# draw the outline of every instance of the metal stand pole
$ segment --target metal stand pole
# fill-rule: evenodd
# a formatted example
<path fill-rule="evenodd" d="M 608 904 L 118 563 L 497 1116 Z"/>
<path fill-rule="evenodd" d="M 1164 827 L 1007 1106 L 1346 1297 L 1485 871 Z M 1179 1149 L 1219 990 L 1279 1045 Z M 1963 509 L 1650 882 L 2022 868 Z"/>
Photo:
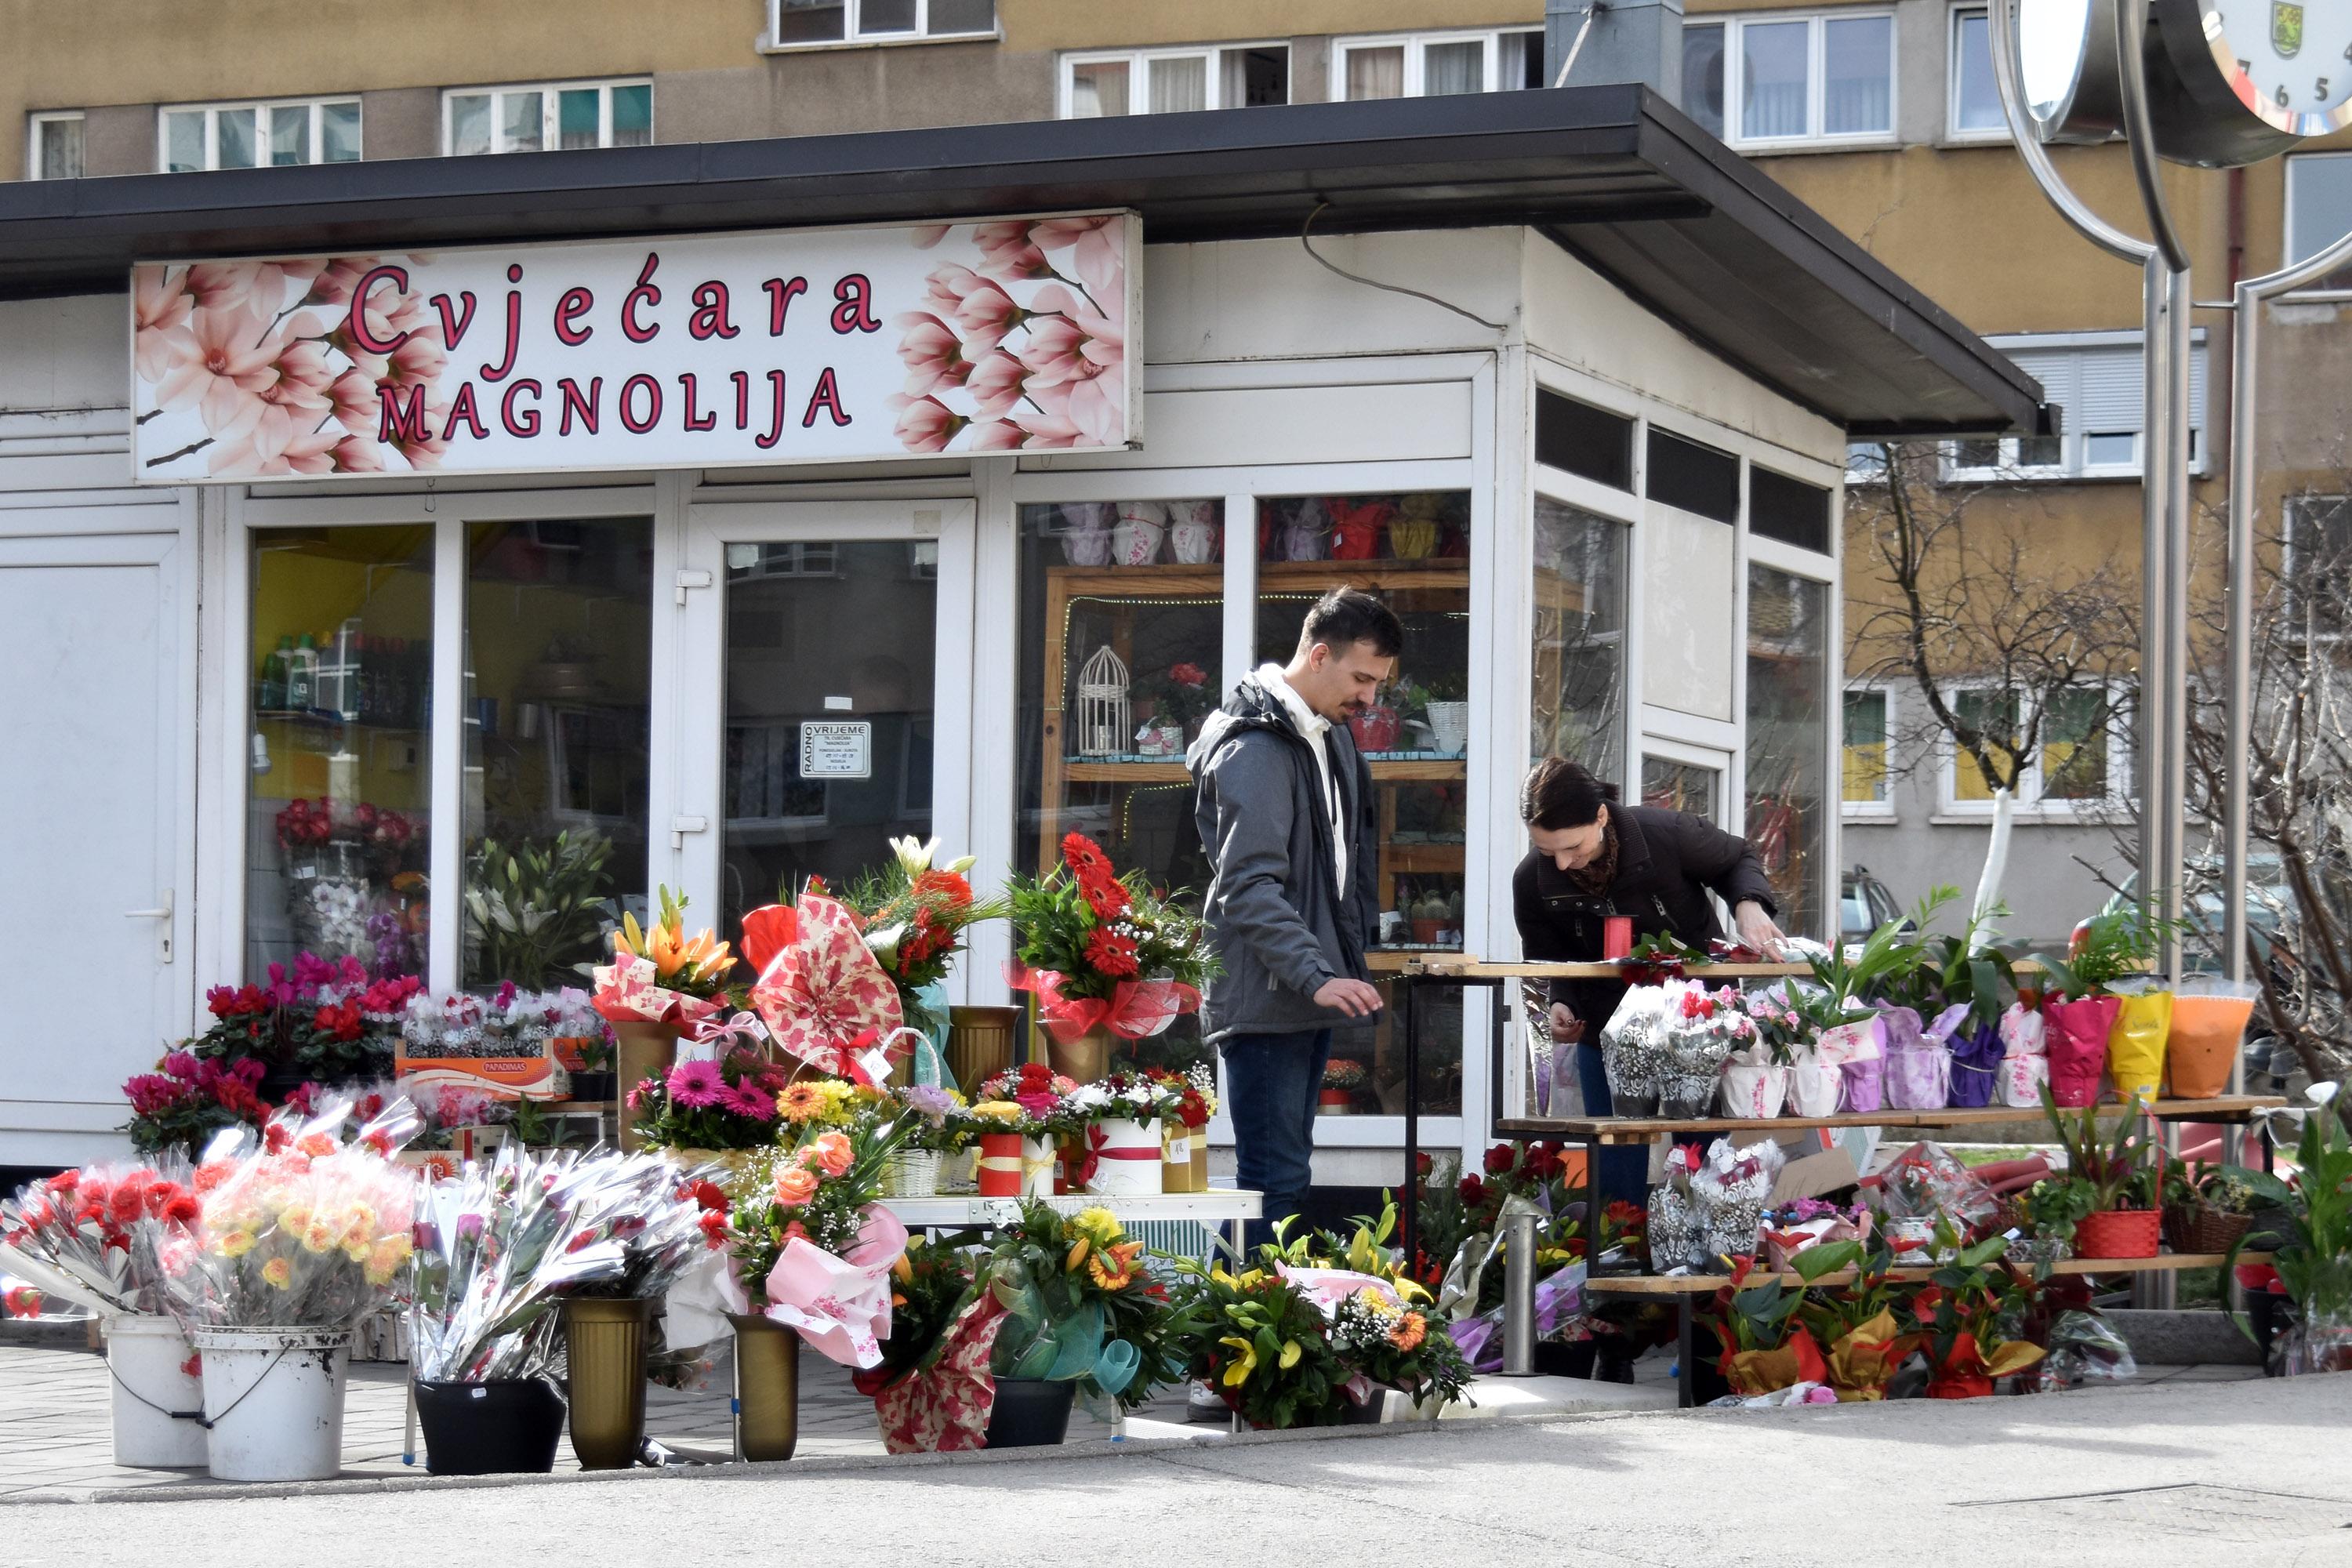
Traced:
<path fill-rule="evenodd" d="M 1536 1331 L 1535 1264 L 1537 1217 L 1533 1213 L 1514 1213 L 1502 1221 L 1505 1258 L 1503 1375 L 1533 1376 Z"/>
<path fill-rule="evenodd" d="M 1410 1268 L 1418 1255 L 1418 1090 L 1420 1047 L 1419 1022 L 1421 993 L 1420 977 L 1401 973 L 1396 983 L 1402 995 L 1404 1020 L 1404 1178 L 1402 1237 L 1402 1255 Z"/>

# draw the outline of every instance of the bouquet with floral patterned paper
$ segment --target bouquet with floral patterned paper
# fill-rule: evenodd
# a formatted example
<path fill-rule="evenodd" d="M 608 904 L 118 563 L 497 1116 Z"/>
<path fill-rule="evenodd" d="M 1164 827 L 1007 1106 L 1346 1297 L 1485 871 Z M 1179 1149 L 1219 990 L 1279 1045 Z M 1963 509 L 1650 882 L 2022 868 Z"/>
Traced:
<path fill-rule="evenodd" d="M 622 929 L 613 933 L 614 963 L 593 968 L 595 1009 L 609 1021 L 666 1023 L 683 1029 L 719 1010 L 727 978 L 736 963 L 728 947 L 708 927 L 688 938 L 682 919 L 688 900 L 664 887 L 658 889 L 659 917 L 651 926 L 641 928 L 633 914 L 625 913 Z"/>
<path fill-rule="evenodd" d="M 823 883 L 814 879 L 793 905 L 774 904 L 753 910 L 743 918 L 743 952 L 758 973 L 749 997 L 775 1049 L 818 1072 L 861 1084 L 878 1084 L 887 1076 L 892 1057 L 906 1050 L 898 988 L 869 947 L 856 913 L 824 891 Z"/>

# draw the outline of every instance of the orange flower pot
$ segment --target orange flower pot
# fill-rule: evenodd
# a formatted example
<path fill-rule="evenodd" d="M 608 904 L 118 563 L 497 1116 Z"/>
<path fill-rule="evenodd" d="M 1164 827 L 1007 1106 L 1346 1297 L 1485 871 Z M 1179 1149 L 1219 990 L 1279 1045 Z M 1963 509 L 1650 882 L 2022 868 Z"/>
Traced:
<path fill-rule="evenodd" d="M 2077 1224 L 2074 1246 L 2075 1256 L 2081 1258 L 2139 1258 L 2158 1256 L 2161 1236 L 2161 1212 L 2151 1209 L 2106 1211 L 2087 1215 Z"/>

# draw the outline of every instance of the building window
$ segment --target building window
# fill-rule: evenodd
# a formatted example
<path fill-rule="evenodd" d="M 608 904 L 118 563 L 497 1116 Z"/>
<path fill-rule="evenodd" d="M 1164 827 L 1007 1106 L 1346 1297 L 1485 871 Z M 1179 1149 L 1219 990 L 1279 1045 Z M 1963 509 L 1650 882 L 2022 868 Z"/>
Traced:
<path fill-rule="evenodd" d="M 2352 228 L 2352 153 L 2305 153 L 2284 160 L 2286 170 L 2286 254 L 2289 264 L 2315 256 Z M 2352 289 L 2352 265 L 2347 265 L 2315 281 L 2312 289 Z"/>
<path fill-rule="evenodd" d="M 1890 694 L 1884 689 L 1851 689 L 1843 694 L 1843 715 L 1842 799 L 1846 816 L 1892 816 L 1890 752 L 1892 707 Z"/>
<path fill-rule="evenodd" d="M 78 112 L 34 114 L 29 121 L 27 177 L 34 180 L 79 178 L 84 174 L 84 116 Z"/>
<path fill-rule="evenodd" d="M 1531 655 L 1533 709 L 1531 756 L 1559 755 L 1580 762 L 1601 780 L 1622 784 L 1626 668 L 1627 563 L 1631 529 L 1622 521 L 1539 495 L 1534 502 L 1534 620 Z"/>
<path fill-rule="evenodd" d="M 1623 491 L 1632 492 L 1634 420 L 1540 388 L 1537 392 L 1536 422 L 1536 461 Z"/>
<path fill-rule="evenodd" d="M 1947 133 L 1953 140 L 2006 140 L 2007 124 L 1999 94 L 1990 50 L 1988 10 L 1981 7 L 1955 9 L 1950 17 Z"/>
<path fill-rule="evenodd" d="M 1737 146 L 1770 148 L 1807 143 L 1891 139 L 1894 132 L 1894 32 L 1892 13 L 1843 10 L 1824 15 L 1782 14 L 1729 18 L 1721 23 L 1685 26 L 1684 37 L 1685 107 L 1700 124 Z"/>
<path fill-rule="evenodd" d="M 2352 496 L 2303 495 L 2288 499 L 2285 512 L 2286 559 L 2282 573 L 2284 622 L 2293 637 L 2338 640 L 2346 631 L 2352 598 Z"/>
<path fill-rule="evenodd" d="M 2033 752 L 2017 766 L 2025 727 L 2019 693 L 2008 690 L 1959 689 L 1948 695 L 1953 712 L 1961 723 L 1983 734 L 1995 772 L 2017 774 L 2016 801 L 2019 807 L 2054 815 L 2123 798 L 2127 789 L 2121 737 L 2128 718 L 2124 690 L 2102 685 L 2084 685 L 2053 692 L 2043 707 Z M 1997 785 L 1976 757 L 1954 740 L 1947 740 L 1944 770 L 1944 805 L 1954 812 L 1990 811 Z"/>
<path fill-rule="evenodd" d="M 165 107 L 159 111 L 159 163 L 163 170 L 173 173 L 358 161 L 361 157 L 361 103 L 355 98 Z"/>
<path fill-rule="evenodd" d="M 1779 923 L 1788 933 L 1822 940 L 1828 932 L 1828 700 L 1832 690 L 1829 634 L 1832 605 L 1829 584 L 1750 562 L 1748 574 L 1745 804 L 1745 835 L 1754 846 L 1779 904 Z"/>
<path fill-rule="evenodd" d="M 997 26 L 994 0 L 769 0 L 772 47 L 786 47 L 870 42 L 900 42 L 995 36 Z"/>
<path fill-rule="evenodd" d="M 1877 441 L 1848 443 L 1845 477 L 1848 487 L 1886 484 L 1888 476 L 1888 449 L 1886 444 Z"/>
<path fill-rule="evenodd" d="M 2061 436 L 1965 439 L 1948 444 L 1944 457 L 1945 479 L 1957 482 L 2021 479 L 2128 479 L 2139 477 L 2144 389 L 2140 333 L 2129 331 L 2068 334 L 2038 334 L 1990 338 L 1989 342 L 2042 384 L 2048 402 L 2063 409 Z M 2192 336 L 2190 378 L 2191 459 L 2195 472 L 2206 468 L 2204 444 L 2207 347 L 2202 328 Z"/>
<path fill-rule="evenodd" d="M 1653 426 L 1648 438 L 1647 493 L 1650 499 L 1727 524 L 1738 521 L 1739 504 L 1738 459 L 1729 453 L 1710 447 Z"/>
<path fill-rule="evenodd" d="M 653 88 L 648 79 L 479 88 L 444 92 L 443 149 L 446 155 L 458 155 L 642 145 L 652 142 Z"/>
<path fill-rule="evenodd" d="M 1825 489 L 1751 465 L 1749 472 L 1749 528 L 1753 533 L 1820 553 L 1830 553 L 1830 492 Z"/>
<path fill-rule="evenodd" d="M 1289 52 L 1287 44 L 1265 43 L 1204 48 L 1146 50 L 1066 55 L 1062 60 L 1059 109 L 1061 118 L 1087 118 L 1281 104 L 1289 101 Z"/>
<path fill-rule="evenodd" d="M 1457 94 L 1543 87 L 1543 31 L 1531 30 L 1383 36 L 1338 39 L 1332 48 L 1332 99 L 1353 100 Z"/>

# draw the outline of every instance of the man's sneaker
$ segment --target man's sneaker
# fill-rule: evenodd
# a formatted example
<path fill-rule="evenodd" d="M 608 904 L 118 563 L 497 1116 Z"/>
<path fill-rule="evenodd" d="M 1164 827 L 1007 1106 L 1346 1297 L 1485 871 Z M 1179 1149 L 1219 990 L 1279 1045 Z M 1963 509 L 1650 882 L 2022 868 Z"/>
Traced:
<path fill-rule="evenodd" d="M 1231 1412 L 1223 1401 L 1205 1380 L 1192 1380 L 1187 1386 L 1187 1421 L 1194 1423 L 1224 1423 L 1230 1421 Z"/>

